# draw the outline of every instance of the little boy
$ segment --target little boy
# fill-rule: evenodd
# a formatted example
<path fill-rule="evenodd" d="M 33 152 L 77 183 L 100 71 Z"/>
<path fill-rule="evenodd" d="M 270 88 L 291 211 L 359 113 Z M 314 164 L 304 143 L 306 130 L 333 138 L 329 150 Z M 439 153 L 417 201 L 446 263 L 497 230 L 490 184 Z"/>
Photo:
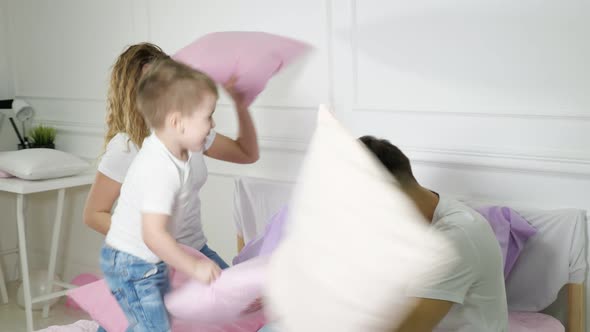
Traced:
<path fill-rule="evenodd" d="M 206 75 L 170 59 L 164 59 L 152 64 L 138 85 L 137 98 L 138 107 L 153 133 L 144 140 L 142 147 L 131 165 L 123 183 L 118 203 L 112 217 L 112 223 L 102 250 L 100 264 L 106 280 L 129 322 L 128 331 L 170 331 L 168 315 L 164 305 L 163 297 L 169 288 L 168 265 L 204 283 L 211 283 L 220 275 L 220 268 L 210 260 L 198 260 L 184 252 L 171 234 L 173 227 L 181 220 L 191 194 L 188 180 L 191 172 L 190 161 L 192 153 L 201 150 L 212 127 L 212 115 L 216 105 L 218 94 L 215 83 Z"/>

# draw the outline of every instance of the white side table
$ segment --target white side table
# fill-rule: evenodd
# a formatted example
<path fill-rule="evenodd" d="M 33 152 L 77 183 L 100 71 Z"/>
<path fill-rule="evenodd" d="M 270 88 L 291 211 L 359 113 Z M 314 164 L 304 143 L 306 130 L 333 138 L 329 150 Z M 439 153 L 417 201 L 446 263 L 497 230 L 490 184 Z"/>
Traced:
<path fill-rule="evenodd" d="M 95 172 L 68 177 L 45 180 L 32 181 L 15 178 L 0 178 L 0 191 L 12 193 L 16 194 L 17 198 L 16 209 L 17 214 L 18 248 L 1 252 L 0 254 L 5 254 L 19 252 L 22 275 L 25 306 L 27 332 L 33 332 L 33 325 L 32 304 L 45 301 L 65 295 L 69 289 L 76 287 L 67 283 L 55 282 L 53 278 L 55 272 L 57 251 L 62 219 L 65 194 L 65 189 L 92 184 L 95 176 Z M 27 250 L 24 214 L 24 207 L 25 195 L 34 193 L 44 192 L 48 191 L 58 191 L 57 204 L 49 258 L 48 277 L 48 285 L 47 289 L 50 290 L 56 285 L 66 288 L 66 290 L 57 292 L 53 292 L 34 298 L 31 295 Z M 49 311 L 49 305 L 45 305 L 43 309 L 43 317 L 48 317 Z"/>

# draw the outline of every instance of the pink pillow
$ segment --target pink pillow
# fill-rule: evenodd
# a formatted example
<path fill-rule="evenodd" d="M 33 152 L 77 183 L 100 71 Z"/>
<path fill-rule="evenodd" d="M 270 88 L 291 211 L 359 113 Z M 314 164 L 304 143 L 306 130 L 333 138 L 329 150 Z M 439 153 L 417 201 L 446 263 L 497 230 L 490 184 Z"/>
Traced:
<path fill-rule="evenodd" d="M 112 295 L 109 288 L 104 279 L 94 282 L 74 289 L 68 292 L 68 297 L 74 301 L 79 307 L 85 311 L 107 331 L 119 332 L 124 332 L 128 325 L 127 319 L 118 304 L 116 300 Z"/>
<path fill-rule="evenodd" d="M 1 170 L 0 171 L 0 178 L 9 178 L 14 177 L 14 176 Z"/>
<path fill-rule="evenodd" d="M 553 317 L 545 314 L 540 313 L 518 312 L 509 312 L 509 332 L 565 332 L 565 328 L 560 321 Z"/>
<path fill-rule="evenodd" d="M 109 332 L 125 332 L 128 326 L 127 319 L 115 299 L 112 295 L 108 286 L 105 281 L 102 279 L 100 280 L 69 291 L 67 295 L 73 300 L 96 321 Z M 263 312 L 261 310 L 252 314 L 243 316 L 233 322 L 204 323 L 184 321 L 176 319 L 172 319 L 172 331 L 177 332 L 202 331 L 203 332 L 254 332 L 261 328 L 266 322 Z M 182 273 L 171 270 L 170 274 L 172 290 L 179 288 L 190 280 Z M 189 303 L 189 305 L 197 305 L 202 308 L 205 308 L 204 301 L 201 301 L 201 295 L 191 294 L 194 303 Z M 183 246 L 186 251 L 196 257 L 204 259 L 208 259 L 198 251 L 189 247 Z M 225 270 L 222 274 L 223 276 L 229 270 Z M 213 297 L 207 298 L 207 300 L 216 299 Z M 199 301 L 194 301 L 194 299 L 199 299 Z M 208 314 L 215 314 L 211 312 Z"/>
<path fill-rule="evenodd" d="M 248 261 L 224 270 L 218 280 L 210 286 L 191 280 L 175 290 L 166 296 L 166 306 L 171 316 L 184 320 L 214 323 L 226 322 L 238 319 L 244 310 L 257 299 L 262 297 L 263 289 L 265 282 L 266 267 L 268 263 L 268 256 L 254 258 Z"/>
<path fill-rule="evenodd" d="M 247 105 L 251 104 L 258 95 L 262 92 L 270 78 L 274 75 L 283 67 L 291 63 L 310 48 L 307 44 L 292 39 L 263 32 L 217 32 L 208 34 L 196 40 L 173 55 L 173 59 L 186 64 L 207 74 L 218 83 L 225 84 L 234 74 L 237 79 L 235 87 L 237 91 L 245 95 Z"/>

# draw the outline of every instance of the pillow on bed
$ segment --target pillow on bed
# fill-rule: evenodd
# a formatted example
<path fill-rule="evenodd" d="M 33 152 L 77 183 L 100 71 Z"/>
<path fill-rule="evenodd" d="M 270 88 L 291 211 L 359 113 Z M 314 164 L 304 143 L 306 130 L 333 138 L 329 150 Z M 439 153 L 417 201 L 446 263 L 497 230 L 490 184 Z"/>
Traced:
<path fill-rule="evenodd" d="M 287 214 L 288 210 L 287 206 L 283 206 L 271 219 L 268 223 L 263 234 L 246 244 L 237 256 L 233 259 L 232 263 L 236 265 L 258 256 L 265 255 L 270 255 L 277 247 L 282 237 L 284 225 L 287 218 Z"/>
<path fill-rule="evenodd" d="M 346 332 L 394 330 L 401 322 L 412 304 L 405 294 L 410 282 L 419 288 L 422 277 L 447 272 L 449 260 L 455 257 L 452 245 L 438 234 L 430 231 L 426 221 L 406 195 L 401 190 L 399 184 L 364 146 L 335 120 L 326 107 L 320 107 L 317 128 L 305 158 L 290 207 L 289 219 L 283 239 L 271 257 L 266 305 L 271 319 L 276 320 L 279 331 L 333 331 Z"/>
<path fill-rule="evenodd" d="M 102 279 L 92 283 L 69 291 L 67 295 L 73 300 L 96 321 L 109 332 L 122 332 L 126 331 L 128 324 L 127 320 L 105 281 Z M 203 294 L 190 294 L 192 301 L 186 303 L 187 307 L 173 309 L 180 311 L 187 310 L 194 304 L 203 310 L 202 314 L 219 315 L 211 310 L 220 310 L 220 306 L 224 305 L 224 300 L 232 301 L 236 295 L 231 294 L 227 297 L 222 296 L 230 289 L 235 290 L 236 286 L 245 287 L 246 283 L 238 279 L 242 278 L 251 280 L 254 276 L 252 270 L 257 268 L 259 262 L 249 266 L 244 266 L 241 270 L 225 275 L 230 270 L 224 270 L 222 276 L 226 275 L 223 282 L 228 288 L 217 286 L 211 288 L 217 287 L 217 291 L 212 291 L 204 287 L 199 290 Z M 181 321 L 173 319 L 171 323 L 173 332 L 195 331 L 210 332 L 247 332 L 256 331 L 265 324 L 264 314 L 260 311 L 255 313 L 243 316 L 233 321 L 226 321 L 222 323 L 209 323 Z M 188 277 L 171 269 L 170 273 L 171 285 L 173 290 L 190 283 Z M 186 251 L 197 258 L 204 259 L 209 259 L 195 249 L 183 246 Z M 243 300 L 249 301 L 250 297 Z M 194 301 L 197 297 L 200 301 Z M 239 295 L 236 297 L 245 298 Z M 221 276 L 218 282 L 222 280 Z"/>
<path fill-rule="evenodd" d="M 7 178 L 14 177 L 14 176 L 8 173 L 1 170 L 0 171 L 0 178 Z"/>
<path fill-rule="evenodd" d="M 509 312 L 509 332 L 565 332 L 565 328 L 560 321 L 553 317 L 542 313 L 518 312 Z"/>
<path fill-rule="evenodd" d="M 490 224 L 499 243 L 502 252 L 504 263 L 504 277 L 507 279 L 516 262 L 529 238 L 536 234 L 536 229 L 532 226 L 521 216 L 511 208 L 498 206 L 484 206 L 476 209 Z"/>
<path fill-rule="evenodd" d="M 71 154 L 59 150 L 39 148 L 33 149 L 25 149 L 16 151 L 0 152 L 0 170 L 13 175 L 19 178 L 29 180 L 39 180 L 63 177 L 75 175 L 89 169 L 89 163 Z"/>
<path fill-rule="evenodd" d="M 244 94 L 248 106 L 263 90 L 270 79 L 283 67 L 289 64 L 309 49 L 308 45 L 292 39 L 263 32 L 218 32 L 205 35 L 185 47 L 172 56 L 175 59 L 207 74 L 218 83 L 224 84 L 234 75 L 237 79 L 235 86 L 236 90 Z"/>

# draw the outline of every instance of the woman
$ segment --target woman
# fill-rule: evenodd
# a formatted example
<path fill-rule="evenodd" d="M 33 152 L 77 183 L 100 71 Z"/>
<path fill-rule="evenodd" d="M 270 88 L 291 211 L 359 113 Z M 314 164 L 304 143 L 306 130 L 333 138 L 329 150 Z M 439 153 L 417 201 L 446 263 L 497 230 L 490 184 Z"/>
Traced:
<path fill-rule="evenodd" d="M 129 46 L 118 58 L 112 70 L 108 95 L 107 112 L 107 124 L 108 128 L 105 138 L 105 151 L 99 164 L 95 180 L 90 190 L 84 210 L 84 223 L 98 232 L 107 235 L 111 222 L 111 212 L 115 202 L 118 198 L 123 180 L 128 169 L 143 141 L 150 133 L 144 120 L 138 111 L 135 98 L 138 81 L 152 61 L 168 57 L 158 46 L 148 43 L 143 43 Z M 193 168 L 198 170 L 194 183 L 194 196 L 183 223 L 176 226 L 175 236 L 179 242 L 199 250 L 222 268 L 229 267 L 218 254 L 207 246 L 205 237 L 202 230 L 199 193 L 207 177 L 207 170 L 203 155 L 220 160 L 243 164 L 252 163 L 258 160 L 259 152 L 256 133 L 252 119 L 241 95 L 232 88 L 235 80 L 231 80 L 225 87 L 234 100 L 238 117 L 239 129 L 238 138 L 234 140 L 213 131 L 208 136 L 203 153 L 196 153 L 192 158 Z"/>

